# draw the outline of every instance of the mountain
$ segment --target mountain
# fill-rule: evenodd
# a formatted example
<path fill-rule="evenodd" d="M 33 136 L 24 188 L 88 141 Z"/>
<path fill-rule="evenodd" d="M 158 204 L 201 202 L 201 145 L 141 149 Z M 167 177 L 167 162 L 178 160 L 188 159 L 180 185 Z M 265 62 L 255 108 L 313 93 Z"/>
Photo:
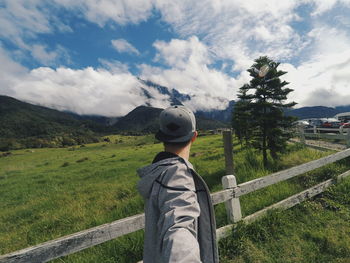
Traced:
<path fill-rule="evenodd" d="M 163 109 L 145 106 L 139 106 L 133 110 L 123 117 L 122 117 L 111 127 L 120 132 L 125 132 L 137 134 L 140 133 L 149 133 L 154 131 L 158 129 L 159 124 L 158 123 L 158 118 L 160 113 Z"/>
<path fill-rule="evenodd" d="M 345 112 L 350 112 L 350 105 L 345 105 L 347 106 L 338 106 L 334 108 L 338 111 L 340 112 L 338 113 Z"/>
<path fill-rule="evenodd" d="M 103 126 L 93 122 L 78 120 L 69 114 L 44 107 L 26 103 L 7 96 L 0 96 L 0 150 L 4 150 L 16 148 L 31 147 L 58 146 L 92 142 L 98 140 L 93 131 L 104 130 Z"/>
<path fill-rule="evenodd" d="M 204 118 L 216 120 L 226 123 L 230 123 L 232 118 L 232 113 L 235 102 L 234 100 L 230 101 L 227 108 L 223 110 L 219 110 L 203 111 L 198 111 L 197 110 L 196 115 Z"/>
<path fill-rule="evenodd" d="M 183 105 L 184 102 L 188 101 L 192 100 L 191 99 L 190 95 L 186 94 L 184 94 L 175 89 L 171 89 L 167 87 L 159 85 L 151 81 L 138 78 L 141 84 L 146 86 L 155 90 L 160 94 L 169 96 L 169 101 L 171 105 Z M 146 88 L 141 87 L 141 91 L 142 90 L 145 97 L 149 99 L 154 98 Z M 146 106 L 150 106 L 152 105 L 148 105 Z"/>
<path fill-rule="evenodd" d="M 125 116 L 119 119 L 116 124 L 111 127 L 115 129 L 119 132 L 122 132 L 130 134 L 153 133 L 157 131 L 159 127 L 159 115 L 162 110 L 163 109 L 145 106 L 139 106 Z M 206 130 L 227 127 L 229 126 L 227 124 L 219 121 L 205 118 L 201 116 L 196 115 L 197 129 L 202 130 Z"/>
<path fill-rule="evenodd" d="M 63 112 L 56 110 L 23 102 L 13 98 L 5 96 L 0 96 L 0 151 L 6 151 L 12 149 L 26 148 L 57 147 L 66 146 L 93 142 L 97 142 L 98 138 L 101 133 L 125 133 L 134 135 L 154 132 L 158 130 L 159 115 L 162 109 L 146 106 L 139 106 L 123 117 L 117 118 L 110 118 L 102 116 L 86 116 L 68 112 Z M 202 116 L 197 116 L 197 125 L 198 129 L 213 129 L 226 126 L 226 124 L 216 120 L 207 119 Z M 180 95 L 173 91 L 176 96 L 186 96 L 180 93 Z"/>
<path fill-rule="evenodd" d="M 293 109 L 286 112 L 287 115 L 298 117 L 299 119 L 316 118 L 330 118 L 335 116 L 336 114 L 344 112 L 350 112 L 350 106 L 339 106 L 334 108 L 330 107 L 319 106 L 315 106 L 313 107 L 304 107 L 296 109 Z"/>
<path fill-rule="evenodd" d="M 191 95 L 182 93 L 175 89 L 171 89 L 167 87 L 159 85 L 151 81 L 147 80 L 143 80 L 139 78 L 140 83 L 145 87 L 141 87 L 144 96 L 148 99 L 156 99 L 148 90 L 152 90 L 164 95 L 168 96 L 169 98 L 170 105 L 186 105 L 186 103 L 189 103 L 197 96 L 194 94 Z M 228 123 L 231 121 L 231 117 L 233 106 L 235 102 L 234 101 L 230 101 L 225 98 L 219 97 L 211 98 L 216 100 L 218 104 L 222 102 L 222 105 L 228 104 L 228 108 L 221 110 L 215 110 L 217 109 L 197 111 L 196 115 L 205 119 L 211 119 L 216 120 L 222 122 Z M 148 106 L 153 106 L 148 103 L 145 104 Z"/>
<path fill-rule="evenodd" d="M 92 123 L 98 124 L 99 128 L 104 127 L 112 126 L 114 124 L 121 118 L 119 117 L 109 117 L 98 115 L 81 115 L 71 112 L 65 112 L 67 113 L 73 117 L 75 119 L 82 121 L 86 121 Z"/>

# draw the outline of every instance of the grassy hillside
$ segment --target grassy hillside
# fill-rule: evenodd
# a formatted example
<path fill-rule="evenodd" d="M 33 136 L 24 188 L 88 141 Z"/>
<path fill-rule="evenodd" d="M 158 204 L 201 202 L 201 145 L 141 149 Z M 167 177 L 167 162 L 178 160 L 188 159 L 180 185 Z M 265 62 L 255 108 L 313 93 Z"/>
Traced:
<path fill-rule="evenodd" d="M 12 155 L 0 158 L 0 239 L 0 255 L 105 223 L 143 212 L 143 202 L 135 187 L 137 182 L 136 169 L 150 163 L 156 153 L 162 149 L 162 145 L 154 141 L 153 136 L 132 137 L 130 136 L 109 136 L 111 142 L 90 144 L 85 147 L 49 148 L 13 151 Z M 292 180 L 278 184 L 245 196 L 241 200 L 243 215 L 247 215 L 300 191 L 319 181 L 349 169 L 349 164 L 343 161 L 318 170 L 309 177 L 301 176 Z M 235 170 L 239 183 L 266 175 L 272 172 L 294 166 L 329 154 L 291 145 L 289 150 L 277 164 L 271 161 L 269 170 L 263 169 L 261 157 L 253 151 L 242 150 L 239 145 L 235 145 Z M 134 262 L 142 258 L 143 231 L 134 233 L 55 261 L 54 262 Z M 221 178 L 225 173 L 222 139 L 220 135 L 200 136 L 193 147 L 190 160 L 209 185 L 211 192 L 221 190 Z M 218 227 L 227 224 L 224 205 L 215 206 Z M 240 254 L 232 254 L 231 258 L 227 255 L 232 252 L 226 247 L 221 247 L 220 252 L 225 260 L 230 260 L 234 257 L 240 257 Z"/>
<path fill-rule="evenodd" d="M 138 107 L 123 117 L 117 118 L 110 118 L 99 116 L 82 116 L 75 114 L 62 112 L 55 110 L 23 102 L 7 96 L 0 96 L 0 151 L 7 151 L 15 149 L 30 148 L 57 147 L 61 147 L 96 142 L 98 142 L 100 134 L 119 133 L 130 135 L 136 135 L 153 133 L 159 129 L 159 115 L 162 109 L 144 106 Z M 213 129 L 227 127 L 228 124 L 219 121 L 198 117 L 197 120 L 197 128 L 201 130 Z M 109 126 L 112 122 L 115 125 Z"/>
<path fill-rule="evenodd" d="M 88 121 L 80 121 L 74 118 L 69 114 L 55 110 L 22 102 L 13 98 L 5 96 L 0 96 L 0 151 L 29 147 L 43 147 L 68 145 L 98 141 L 92 130 L 98 131 L 102 131 L 102 126 Z"/>
<path fill-rule="evenodd" d="M 159 115 L 163 109 L 146 106 L 139 106 L 117 121 L 111 128 L 119 132 L 125 133 L 130 135 L 152 133 L 156 132 L 159 128 Z M 202 130 L 208 130 L 212 129 L 228 127 L 229 125 L 220 121 L 203 117 L 196 114 L 196 125 L 197 129 Z"/>

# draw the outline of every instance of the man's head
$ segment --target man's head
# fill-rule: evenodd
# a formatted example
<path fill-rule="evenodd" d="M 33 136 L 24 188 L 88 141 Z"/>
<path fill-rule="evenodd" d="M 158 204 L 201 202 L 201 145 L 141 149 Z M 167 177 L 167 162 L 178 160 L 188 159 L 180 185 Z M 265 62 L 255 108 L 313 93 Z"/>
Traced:
<path fill-rule="evenodd" d="M 184 106 L 176 105 L 178 106 L 172 106 L 162 111 L 160 115 L 160 128 L 155 137 L 166 145 L 172 145 L 185 146 L 191 142 L 191 140 L 193 141 L 197 134 L 196 129 L 196 122 L 194 114 L 191 110 Z"/>

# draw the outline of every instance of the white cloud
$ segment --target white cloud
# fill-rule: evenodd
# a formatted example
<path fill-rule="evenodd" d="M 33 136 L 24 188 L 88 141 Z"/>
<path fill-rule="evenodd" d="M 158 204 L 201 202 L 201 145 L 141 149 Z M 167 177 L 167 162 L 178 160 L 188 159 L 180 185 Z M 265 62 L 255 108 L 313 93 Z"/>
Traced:
<path fill-rule="evenodd" d="M 0 10 L 0 37 L 7 39 L 22 48 L 28 48 L 27 42 L 23 40 L 26 38 L 34 38 L 37 34 L 42 33 L 48 33 L 52 32 L 51 26 L 50 26 L 48 14 L 39 9 L 39 6 L 41 2 L 40 0 L 20 0 L 16 1 L 8 0 L 4 0 L 2 8 Z"/>
<path fill-rule="evenodd" d="M 19 99 L 34 102 L 61 110 L 68 110 L 82 114 L 96 114 L 108 116 L 119 116 L 127 113 L 136 107 L 144 103 L 144 99 L 138 88 L 138 81 L 134 76 L 129 73 L 112 74 L 111 72 L 101 69 L 86 68 L 78 70 L 63 68 L 52 69 L 46 67 L 42 67 L 31 71 L 12 88 Z"/>
<path fill-rule="evenodd" d="M 76 11 L 83 14 L 86 19 L 97 24 L 102 27 L 106 25 L 109 22 L 114 22 L 118 24 L 124 25 L 129 23 L 136 24 L 147 19 L 152 13 L 152 0 L 135 0 L 131 1 L 127 0 L 78 0 L 73 1 L 69 0 L 55 0 L 55 3 L 64 7 L 68 9 Z"/>
<path fill-rule="evenodd" d="M 218 59 L 232 59 L 235 63 L 235 70 L 240 71 L 249 67 L 255 58 L 262 54 L 266 54 L 278 58 L 283 58 L 291 56 L 296 50 L 302 41 L 297 33 L 290 27 L 290 22 L 298 19 L 294 11 L 298 5 L 297 1 L 277 1 L 279 0 L 255 1 L 251 0 L 245 1 L 234 1 L 230 0 L 214 1 L 196 1 L 179 2 L 158 1 L 157 5 L 160 9 L 164 20 L 171 24 L 178 33 L 185 38 L 194 35 L 199 36 L 210 48 L 216 54 Z"/>
<path fill-rule="evenodd" d="M 10 58 L 8 54 L 0 45 L 0 94 L 2 95 L 15 96 L 17 95 L 13 89 L 11 88 L 17 84 L 19 79 L 20 79 L 27 74 L 27 69 L 22 66 L 18 63 L 14 61 Z"/>
<path fill-rule="evenodd" d="M 46 45 L 35 44 L 31 47 L 30 51 L 32 55 L 32 57 L 36 59 L 39 62 L 44 65 L 57 65 L 59 61 L 64 61 L 70 63 L 70 58 L 66 49 L 59 45 L 58 45 L 56 49 L 49 51 Z"/>
<path fill-rule="evenodd" d="M 69 58 L 66 50 L 61 46 L 49 47 L 38 41 L 40 34 L 51 34 L 57 32 L 72 32 L 70 26 L 59 19 L 56 11 L 63 8 L 72 14 L 102 26 L 137 24 L 148 19 L 154 10 L 159 11 L 162 19 L 172 27 L 179 38 L 166 42 L 160 40 L 153 43 L 157 53 L 154 59 L 163 67 L 155 67 L 144 64 L 140 65 L 141 77 L 195 96 L 191 106 L 195 109 L 224 108 L 226 102 L 222 98 L 233 99 L 239 87 L 250 80 L 246 70 L 259 55 L 267 55 L 278 61 L 284 61 L 283 67 L 289 72 L 286 76 L 295 90 L 290 96 L 302 106 L 320 104 L 331 106 L 342 104 L 349 104 L 350 42 L 349 32 L 324 23 L 322 17 L 336 8 L 350 7 L 350 0 L 304 0 L 300 1 L 288 0 L 248 0 L 244 1 L 236 0 L 171 1 L 155 0 L 116 1 L 112 0 L 57 0 L 53 1 L 29 0 L 3 0 L 0 9 L 0 37 L 14 44 L 19 49 L 11 53 L 21 52 L 31 56 L 44 65 L 58 66 L 57 70 L 45 67 L 28 71 L 15 61 L 11 60 L 6 52 L 0 47 L 0 84 L 1 94 L 14 94 L 21 98 L 84 113 L 95 113 L 109 115 L 121 115 L 146 101 L 136 78 L 129 71 L 129 66 L 118 61 L 108 60 L 99 60 L 104 69 L 88 68 L 76 70 L 59 67 L 59 62 Z M 124 39 L 112 40 L 112 44 L 118 51 L 139 55 L 139 51 Z M 146 100 L 154 105 L 166 105 L 168 97 L 149 89 L 155 99 Z M 309 17 L 300 17 L 297 12 L 297 8 L 307 4 L 313 14 Z M 293 22 L 306 22 L 311 29 L 299 31 L 293 26 Z M 229 63 L 222 66 L 222 70 L 214 69 L 213 64 L 222 59 Z M 337 17 L 336 21 L 346 27 L 348 23 L 347 17 Z M 227 69 L 232 65 L 232 70 L 239 76 L 233 77 L 222 71 Z M 293 58 L 300 59 L 292 65 Z"/>
<path fill-rule="evenodd" d="M 121 61 L 113 60 L 99 59 L 99 63 L 103 66 L 102 67 L 114 74 L 124 73 L 128 73 L 129 71 L 129 66 L 126 64 L 119 62 Z"/>
<path fill-rule="evenodd" d="M 307 106 L 322 105 L 327 106 L 350 105 L 350 37 L 343 32 L 335 29 L 324 26 L 324 27 L 314 29 L 309 35 L 313 37 L 314 48 L 307 61 L 296 67 L 290 64 L 280 65 L 289 73 L 284 76 L 291 83 L 290 86 L 295 90 L 293 93 L 293 99 L 300 103 L 298 106 Z"/>
<path fill-rule="evenodd" d="M 140 53 L 134 46 L 124 39 L 114 39 L 116 40 L 111 40 L 112 45 L 118 52 L 123 53 L 127 53 L 139 55 Z"/>
<path fill-rule="evenodd" d="M 202 43 L 199 40 L 196 36 L 193 36 L 187 40 L 173 39 L 168 43 L 163 41 L 155 41 L 154 46 L 158 52 L 155 58 L 155 60 L 163 62 L 167 65 L 171 67 L 181 68 L 185 68 L 189 63 L 196 64 L 210 64 L 211 60 L 208 48 Z"/>
<path fill-rule="evenodd" d="M 172 39 L 170 42 L 158 41 L 154 45 L 158 52 L 155 60 L 163 62 L 171 68 L 167 69 L 145 65 L 141 65 L 141 78 L 148 79 L 165 86 L 176 89 L 183 93 L 191 94 L 194 98 L 186 104 L 195 110 L 206 110 L 215 108 L 222 109 L 226 107 L 229 99 L 233 98 L 237 84 L 237 80 L 217 70 L 210 67 L 212 61 L 210 53 L 207 46 L 200 42 L 197 37 L 192 37 L 187 40 Z"/>
<path fill-rule="evenodd" d="M 38 0 L 20 0 L 16 1 L 8 0 L 4 0 L 2 6 L 0 6 L 0 39 L 4 39 L 10 42 L 18 48 L 17 51 L 26 55 L 31 54 L 34 59 L 45 65 L 53 65 L 61 61 L 69 62 L 69 58 L 68 51 L 63 47 L 59 45 L 56 46 L 55 50 L 48 50 L 47 46 L 38 42 L 37 37 L 38 34 L 50 34 L 56 30 L 63 32 L 70 32 L 73 30 L 67 25 L 66 25 L 56 17 L 54 12 L 45 7 L 45 2 Z"/>
<path fill-rule="evenodd" d="M 143 105 L 147 103 L 156 107 L 164 107 L 169 106 L 169 96 L 161 94 L 152 88 L 142 85 L 138 79 L 127 70 L 127 66 L 117 61 L 102 61 L 108 69 L 99 68 L 95 69 L 91 67 L 76 70 L 62 67 L 55 69 L 47 67 L 42 67 L 31 70 L 25 68 L 11 59 L 5 50 L 0 47 L 0 94 L 14 97 L 18 99 L 60 110 L 66 110 L 82 114 L 94 114 L 108 116 L 123 116 L 138 106 Z M 144 93 L 141 88 L 145 89 L 153 98 L 146 98 Z"/>

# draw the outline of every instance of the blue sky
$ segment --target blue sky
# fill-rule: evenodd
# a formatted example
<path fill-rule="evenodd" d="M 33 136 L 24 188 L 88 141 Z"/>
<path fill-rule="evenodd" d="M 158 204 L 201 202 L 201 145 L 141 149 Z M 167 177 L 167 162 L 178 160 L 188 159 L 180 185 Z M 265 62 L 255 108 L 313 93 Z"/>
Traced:
<path fill-rule="evenodd" d="M 301 106 L 323 105 L 327 106 L 350 105 L 350 0 L 277 0 L 243 1 L 225 0 L 181 1 L 147 0 L 0 0 L 0 95 L 7 95 L 33 103 L 84 114 L 97 114 L 111 116 L 119 116 L 146 102 L 138 78 L 147 79 L 196 97 L 187 105 L 194 110 L 207 110 L 226 107 L 229 100 L 236 98 L 237 89 L 251 79 L 246 71 L 257 57 L 266 55 L 281 63 L 280 68 L 289 72 L 284 76 L 294 90 L 289 97 Z M 169 106 L 169 98 L 148 87 L 144 87 L 153 95 L 153 99 L 147 102 L 157 107 Z"/>

